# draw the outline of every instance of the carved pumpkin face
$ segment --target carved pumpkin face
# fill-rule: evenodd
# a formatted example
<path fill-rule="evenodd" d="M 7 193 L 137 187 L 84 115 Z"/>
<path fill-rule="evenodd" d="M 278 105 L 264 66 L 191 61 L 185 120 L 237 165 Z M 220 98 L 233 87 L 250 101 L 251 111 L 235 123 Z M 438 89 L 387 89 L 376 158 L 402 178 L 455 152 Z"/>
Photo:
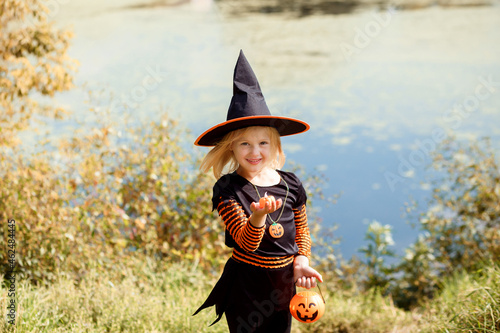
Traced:
<path fill-rule="evenodd" d="M 298 293 L 294 296 L 290 302 L 290 311 L 293 317 L 299 321 L 305 323 L 311 323 L 316 321 L 320 319 L 324 313 L 325 309 L 325 304 L 321 296 L 315 292 L 311 291 L 303 291 Z"/>
<path fill-rule="evenodd" d="M 283 236 L 284 232 L 283 226 L 281 224 L 277 223 L 273 223 L 269 228 L 270 235 L 275 238 L 279 238 Z"/>

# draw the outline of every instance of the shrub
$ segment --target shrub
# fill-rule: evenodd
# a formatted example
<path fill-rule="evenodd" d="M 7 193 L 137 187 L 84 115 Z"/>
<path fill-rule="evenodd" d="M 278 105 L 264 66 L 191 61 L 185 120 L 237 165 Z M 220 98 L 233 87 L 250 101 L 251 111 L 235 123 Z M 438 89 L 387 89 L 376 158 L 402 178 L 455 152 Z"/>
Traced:
<path fill-rule="evenodd" d="M 398 305 L 408 308 L 428 299 L 442 286 L 442 279 L 461 271 L 470 272 L 500 261 L 500 171 L 495 152 L 487 137 L 476 142 L 464 143 L 451 137 L 443 141 L 432 155 L 433 159 L 431 167 L 434 172 L 434 178 L 432 182 L 432 196 L 429 202 L 429 208 L 419 219 L 419 225 L 423 232 L 415 243 L 406 250 L 406 254 L 397 266 L 396 270 L 399 274 L 395 284 L 391 290 Z"/>
<path fill-rule="evenodd" d="M 446 276 L 451 275 L 454 271 L 462 269 L 473 270 L 485 263 L 492 261 L 497 261 L 500 255 L 500 169 L 493 149 L 488 139 L 483 139 L 466 146 L 451 138 L 443 142 L 439 151 L 434 153 L 432 166 L 440 176 L 434 181 L 433 194 L 429 210 L 420 220 L 422 229 L 428 233 L 429 247 L 434 249 L 434 254 L 438 269 Z"/>
<path fill-rule="evenodd" d="M 380 288 L 383 292 L 388 288 L 391 278 L 392 268 L 386 264 L 385 259 L 394 257 L 395 255 L 394 251 L 388 247 L 395 245 L 392 236 L 392 227 L 389 225 L 381 225 L 378 221 L 374 221 L 369 224 L 365 237 L 365 239 L 369 242 L 367 246 L 361 249 L 360 251 L 365 254 L 366 262 L 363 264 L 366 268 L 366 278 L 362 282 L 366 290 L 373 288 Z"/>
<path fill-rule="evenodd" d="M 11 218 L 16 220 L 17 261 L 19 273 L 35 281 L 43 279 L 53 280 L 56 274 L 67 272 L 81 276 L 91 264 L 110 269 L 124 256 L 139 252 L 174 261 L 203 259 L 202 264 L 209 268 L 222 264 L 226 250 L 223 244 L 222 225 L 216 215 L 212 213 L 210 205 L 212 181 L 209 176 L 201 174 L 192 167 L 197 164 L 196 156 L 182 148 L 182 140 L 187 134 L 173 121 L 165 118 L 160 121 L 129 128 L 128 132 L 121 132 L 104 123 L 90 133 L 76 134 L 55 151 L 39 148 L 37 154 L 29 156 L 9 153 L 6 148 L 1 151 L 0 160 L 2 171 L 0 182 L 0 218 L 4 221 Z M 1 252 L 2 262 L 7 263 L 6 252 Z M 5 246 L 6 238 L 0 238 L 0 246 Z"/>

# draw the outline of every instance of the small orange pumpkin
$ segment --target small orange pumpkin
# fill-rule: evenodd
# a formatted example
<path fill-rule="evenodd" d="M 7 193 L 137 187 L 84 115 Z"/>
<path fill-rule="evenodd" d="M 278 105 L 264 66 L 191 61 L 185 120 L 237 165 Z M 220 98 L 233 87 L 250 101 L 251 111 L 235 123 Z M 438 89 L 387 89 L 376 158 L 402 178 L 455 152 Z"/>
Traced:
<path fill-rule="evenodd" d="M 311 323 L 316 321 L 320 319 L 323 315 L 325 311 L 325 304 L 323 299 L 318 293 L 311 291 L 303 291 L 298 293 L 294 296 L 290 302 L 290 311 L 293 317 L 299 321 L 305 323 Z"/>
<path fill-rule="evenodd" d="M 268 201 L 270 205 L 271 204 L 274 197 L 272 196 L 267 196 L 267 191 L 265 195 L 265 196 L 261 198 L 260 198 L 259 202 L 259 206 L 261 209 L 265 207 L 265 206 Z"/>
<path fill-rule="evenodd" d="M 269 226 L 269 230 L 270 234 L 273 238 L 279 238 L 283 236 L 284 232 L 283 226 L 279 223 L 274 222 L 274 223 Z"/>

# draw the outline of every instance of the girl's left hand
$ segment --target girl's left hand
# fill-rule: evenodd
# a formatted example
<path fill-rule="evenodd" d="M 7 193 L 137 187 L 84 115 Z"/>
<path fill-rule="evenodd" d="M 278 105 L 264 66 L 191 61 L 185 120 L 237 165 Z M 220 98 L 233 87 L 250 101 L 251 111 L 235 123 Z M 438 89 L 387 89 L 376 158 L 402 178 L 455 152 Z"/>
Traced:
<path fill-rule="evenodd" d="M 318 279 L 322 283 L 323 281 L 321 274 L 311 267 L 309 265 L 307 261 L 302 263 L 296 263 L 294 266 L 294 280 L 297 287 L 301 287 L 309 289 L 316 287 Z"/>

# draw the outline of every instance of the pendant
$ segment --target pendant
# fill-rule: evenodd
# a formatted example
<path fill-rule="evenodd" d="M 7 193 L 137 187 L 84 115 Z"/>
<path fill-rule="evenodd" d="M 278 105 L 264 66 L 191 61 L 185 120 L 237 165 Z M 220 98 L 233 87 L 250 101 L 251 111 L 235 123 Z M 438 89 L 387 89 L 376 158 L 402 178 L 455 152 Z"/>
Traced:
<path fill-rule="evenodd" d="M 269 227 L 269 231 L 270 235 L 274 238 L 280 238 L 284 235 L 284 231 L 283 226 L 279 223 L 273 222 Z"/>

